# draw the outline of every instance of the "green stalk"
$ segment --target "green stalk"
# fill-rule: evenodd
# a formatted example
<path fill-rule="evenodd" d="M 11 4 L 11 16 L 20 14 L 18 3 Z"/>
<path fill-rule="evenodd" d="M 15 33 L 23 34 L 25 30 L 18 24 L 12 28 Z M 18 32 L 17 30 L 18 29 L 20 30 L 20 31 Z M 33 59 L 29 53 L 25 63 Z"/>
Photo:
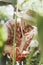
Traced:
<path fill-rule="evenodd" d="M 17 64 L 16 63 L 16 27 L 17 19 L 17 15 L 15 15 L 15 21 L 14 32 L 14 43 L 13 50 L 14 48 L 13 60 L 13 65 Z M 18 5 L 17 3 L 16 14 L 18 13 Z"/>
<path fill-rule="evenodd" d="M 26 61 L 26 65 L 30 65 L 30 62 L 34 52 L 34 48 L 32 48 L 32 50 L 30 54 L 27 58 Z"/>
<path fill-rule="evenodd" d="M 15 21 L 14 25 L 15 23 L 14 28 L 14 43 L 13 48 L 14 52 L 13 57 L 13 65 L 15 65 L 16 61 L 16 21 L 17 17 L 15 15 Z"/>
<path fill-rule="evenodd" d="M 16 23 L 15 21 L 14 32 L 14 43 L 13 48 L 14 52 L 13 57 L 13 65 L 15 65 L 16 59 Z"/>

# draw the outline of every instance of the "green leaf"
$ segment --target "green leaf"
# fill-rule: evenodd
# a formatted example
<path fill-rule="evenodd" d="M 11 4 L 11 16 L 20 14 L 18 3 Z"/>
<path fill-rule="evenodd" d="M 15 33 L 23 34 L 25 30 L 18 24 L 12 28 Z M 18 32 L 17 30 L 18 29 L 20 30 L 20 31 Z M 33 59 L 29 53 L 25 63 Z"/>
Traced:
<path fill-rule="evenodd" d="M 41 51 L 41 57 L 39 65 L 42 63 L 43 63 L 43 16 L 39 15 L 37 15 L 37 21 L 38 33 L 39 42 L 39 46 Z"/>

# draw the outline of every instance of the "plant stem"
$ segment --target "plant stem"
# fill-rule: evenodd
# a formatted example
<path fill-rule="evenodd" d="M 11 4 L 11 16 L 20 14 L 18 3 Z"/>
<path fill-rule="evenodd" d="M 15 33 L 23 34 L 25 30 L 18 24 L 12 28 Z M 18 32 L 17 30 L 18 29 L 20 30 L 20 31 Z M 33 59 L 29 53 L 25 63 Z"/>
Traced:
<path fill-rule="evenodd" d="M 26 65 L 30 65 L 30 62 L 33 55 L 34 49 L 33 47 L 32 50 L 30 54 L 27 59 L 26 64 Z"/>

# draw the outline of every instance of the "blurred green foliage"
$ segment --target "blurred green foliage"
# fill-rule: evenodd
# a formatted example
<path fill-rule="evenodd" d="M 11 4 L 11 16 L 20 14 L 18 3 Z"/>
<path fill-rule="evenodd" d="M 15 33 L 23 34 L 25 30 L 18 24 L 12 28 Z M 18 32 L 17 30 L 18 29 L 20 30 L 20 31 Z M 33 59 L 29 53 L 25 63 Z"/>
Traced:
<path fill-rule="evenodd" d="M 1 24 L 0 25 L 0 59 L 2 55 L 4 49 L 5 43 L 6 42 L 8 37 L 6 28 Z"/>

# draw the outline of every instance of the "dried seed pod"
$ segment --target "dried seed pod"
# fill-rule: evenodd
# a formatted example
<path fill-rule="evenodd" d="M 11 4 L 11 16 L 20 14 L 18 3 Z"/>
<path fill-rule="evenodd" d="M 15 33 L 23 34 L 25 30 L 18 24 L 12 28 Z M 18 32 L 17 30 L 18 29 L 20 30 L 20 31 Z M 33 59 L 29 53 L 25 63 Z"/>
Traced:
<path fill-rule="evenodd" d="M 13 45 L 14 35 L 14 23 L 11 21 L 7 21 L 9 22 L 5 23 L 6 28 L 7 26 L 8 34 L 8 39 L 6 43 L 8 45 Z"/>

